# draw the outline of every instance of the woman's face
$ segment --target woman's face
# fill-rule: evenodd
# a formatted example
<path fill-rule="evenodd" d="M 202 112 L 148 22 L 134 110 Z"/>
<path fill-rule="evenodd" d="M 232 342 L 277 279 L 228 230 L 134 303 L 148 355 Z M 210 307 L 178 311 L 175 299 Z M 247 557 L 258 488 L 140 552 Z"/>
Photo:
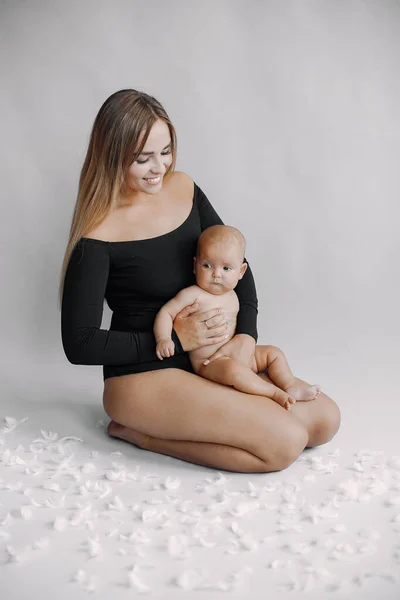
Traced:
<path fill-rule="evenodd" d="M 168 126 L 164 121 L 157 120 L 151 128 L 150 133 L 142 152 L 134 162 L 129 167 L 125 180 L 125 184 L 129 191 L 134 192 L 143 192 L 149 194 L 157 194 L 161 189 L 164 176 L 173 159 L 171 151 L 171 138 Z"/>

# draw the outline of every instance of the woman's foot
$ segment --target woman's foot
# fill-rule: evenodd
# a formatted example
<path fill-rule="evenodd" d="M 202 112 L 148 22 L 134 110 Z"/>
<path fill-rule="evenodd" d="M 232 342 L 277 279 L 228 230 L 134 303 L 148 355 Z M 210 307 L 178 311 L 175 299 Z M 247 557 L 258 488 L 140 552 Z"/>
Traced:
<path fill-rule="evenodd" d="M 297 382 L 289 385 L 283 389 L 297 401 L 308 401 L 313 400 L 317 398 L 321 391 L 321 386 L 317 384 L 315 385 L 309 385 L 305 383 L 301 383 Z"/>
<path fill-rule="evenodd" d="M 107 432 L 111 437 L 115 437 L 131 443 L 141 448 L 147 448 L 150 436 L 148 435 L 121 425 L 111 420 L 107 428 Z"/>

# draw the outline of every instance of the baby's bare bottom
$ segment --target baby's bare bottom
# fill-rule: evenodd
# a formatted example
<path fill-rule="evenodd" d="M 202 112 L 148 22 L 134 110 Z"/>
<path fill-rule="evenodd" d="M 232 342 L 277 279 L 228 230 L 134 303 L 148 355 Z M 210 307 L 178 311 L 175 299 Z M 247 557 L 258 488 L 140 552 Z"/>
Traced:
<path fill-rule="evenodd" d="M 295 401 L 307 401 L 315 399 L 318 395 L 321 388 L 317 385 L 309 385 L 299 386 L 290 368 L 283 352 L 275 346 L 263 345 L 265 346 L 256 346 L 253 363 L 251 367 L 228 357 L 222 357 L 214 360 L 207 365 L 199 364 L 193 365 L 195 372 L 205 378 L 232 387 L 239 391 L 250 394 L 266 396 L 274 400 L 288 410 Z M 256 375 L 267 370 L 269 377 L 274 383 L 267 382 Z"/>

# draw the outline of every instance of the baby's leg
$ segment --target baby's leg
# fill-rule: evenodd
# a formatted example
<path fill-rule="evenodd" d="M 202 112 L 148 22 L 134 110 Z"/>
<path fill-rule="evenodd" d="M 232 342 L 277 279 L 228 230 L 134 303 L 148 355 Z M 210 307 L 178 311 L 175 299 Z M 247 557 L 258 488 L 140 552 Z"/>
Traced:
<path fill-rule="evenodd" d="M 197 373 L 203 377 L 215 382 L 228 386 L 234 387 L 236 390 L 250 394 L 265 396 L 269 397 L 288 410 L 290 410 L 290 405 L 294 403 L 295 399 L 288 393 L 261 378 L 246 365 L 228 357 L 222 357 L 216 359 L 207 365 L 202 365 L 197 369 Z"/>
<path fill-rule="evenodd" d="M 262 346 L 257 345 L 255 351 L 255 359 L 257 367 L 257 372 L 260 373 L 268 369 L 268 376 L 277 386 L 299 401 L 306 401 L 315 399 L 321 391 L 320 385 L 309 385 L 307 384 L 301 385 L 297 382 L 290 369 L 284 353 L 277 347 L 268 345 Z"/>

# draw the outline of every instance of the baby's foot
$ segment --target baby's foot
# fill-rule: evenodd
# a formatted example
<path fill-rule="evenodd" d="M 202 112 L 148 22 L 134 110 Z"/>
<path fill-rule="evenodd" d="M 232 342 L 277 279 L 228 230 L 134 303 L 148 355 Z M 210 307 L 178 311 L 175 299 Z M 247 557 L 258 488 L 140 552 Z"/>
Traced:
<path fill-rule="evenodd" d="M 315 385 L 310 385 L 305 383 L 297 382 L 284 388 L 286 392 L 296 399 L 296 401 L 308 401 L 313 400 L 317 398 L 321 391 L 321 386 L 317 384 Z"/>
<path fill-rule="evenodd" d="M 268 396 L 287 410 L 290 410 L 292 405 L 297 401 L 291 394 L 280 389 L 276 387 L 272 392 L 269 392 Z"/>

